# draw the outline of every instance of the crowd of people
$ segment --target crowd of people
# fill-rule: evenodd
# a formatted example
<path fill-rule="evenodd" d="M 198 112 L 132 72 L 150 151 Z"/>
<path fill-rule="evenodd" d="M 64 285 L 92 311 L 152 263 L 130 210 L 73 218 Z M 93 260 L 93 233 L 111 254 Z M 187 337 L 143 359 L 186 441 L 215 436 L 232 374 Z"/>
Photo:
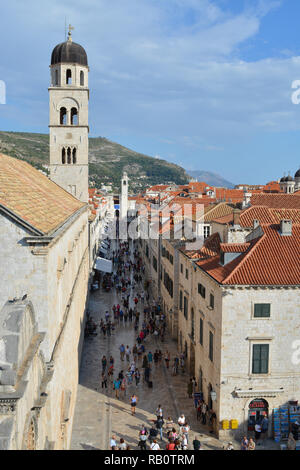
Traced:
<path fill-rule="evenodd" d="M 98 324 L 89 316 L 86 329 L 89 336 L 100 334 L 103 340 L 107 340 L 122 327 L 133 327 L 135 334 L 133 344 L 119 344 L 119 361 L 110 354 L 102 356 L 101 361 L 102 368 L 100 382 L 102 388 L 117 399 L 127 401 L 130 407 L 131 414 L 135 415 L 139 399 L 139 391 L 141 386 L 152 388 L 156 378 L 156 373 L 163 367 L 168 371 L 171 377 L 180 374 L 185 374 L 185 367 L 186 357 L 184 353 L 172 354 L 164 345 L 166 330 L 166 318 L 160 306 L 160 300 L 151 303 L 147 283 L 144 279 L 144 267 L 138 251 L 134 243 L 122 242 L 112 252 L 112 258 L 114 269 L 110 283 L 112 288 L 116 290 L 118 302 L 111 306 L 111 310 L 106 311 Z M 189 435 L 190 427 L 183 413 L 175 422 L 170 416 L 164 417 L 162 408 L 159 404 L 154 418 L 147 428 L 144 424 L 138 432 L 138 447 L 142 450 L 185 450 L 190 449 L 201 450 L 200 438 L 196 437 L 190 442 Z M 210 425 L 213 433 L 216 422 L 216 415 L 204 401 L 197 391 L 197 381 L 193 376 L 187 384 L 187 396 L 193 400 L 197 418 L 204 425 Z M 131 450 L 131 446 L 125 443 L 122 437 L 118 443 L 114 434 L 110 441 L 110 450 Z M 254 439 L 245 439 L 242 445 L 249 450 L 255 450 Z M 233 450 L 233 446 L 230 441 L 224 450 Z M 122 365 L 116 370 L 116 363 Z"/>

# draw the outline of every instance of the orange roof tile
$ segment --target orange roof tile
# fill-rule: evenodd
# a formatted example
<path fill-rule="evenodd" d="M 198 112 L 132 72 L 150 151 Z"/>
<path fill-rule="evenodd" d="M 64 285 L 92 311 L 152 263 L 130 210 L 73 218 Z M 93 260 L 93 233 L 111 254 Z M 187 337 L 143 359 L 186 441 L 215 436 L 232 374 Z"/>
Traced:
<path fill-rule="evenodd" d="M 268 208 L 289 209 L 300 209 L 300 200 L 296 194 L 297 193 L 291 194 L 282 194 L 270 193 L 272 194 L 264 193 L 256 194 L 251 197 L 251 204 L 252 206 L 256 205 L 270 207 Z"/>
<path fill-rule="evenodd" d="M 300 285 L 300 224 L 293 224 L 292 236 L 281 236 L 279 229 L 279 225 L 275 224 L 269 225 L 262 225 L 263 235 L 256 239 L 251 241 L 248 250 L 223 267 L 220 263 L 220 256 L 215 256 L 209 259 L 197 262 L 197 265 L 206 272 L 218 282 L 225 285 Z"/>
<path fill-rule="evenodd" d="M 9 210 L 44 234 L 48 234 L 52 232 L 60 226 L 73 214 L 85 205 L 59 186 L 53 182 L 40 172 L 24 161 L 0 154 L 0 203 Z"/>

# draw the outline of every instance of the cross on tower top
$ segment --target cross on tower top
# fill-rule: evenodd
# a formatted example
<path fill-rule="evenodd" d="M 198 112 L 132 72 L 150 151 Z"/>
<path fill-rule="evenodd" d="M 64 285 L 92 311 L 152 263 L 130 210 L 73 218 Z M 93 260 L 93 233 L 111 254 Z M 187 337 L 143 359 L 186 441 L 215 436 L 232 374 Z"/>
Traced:
<path fill-rule="evenodd" d="M 76 29 L 70 24 L 69 25 L 68 40 L 68 41 L 72 42 L 72 30 Z"/>

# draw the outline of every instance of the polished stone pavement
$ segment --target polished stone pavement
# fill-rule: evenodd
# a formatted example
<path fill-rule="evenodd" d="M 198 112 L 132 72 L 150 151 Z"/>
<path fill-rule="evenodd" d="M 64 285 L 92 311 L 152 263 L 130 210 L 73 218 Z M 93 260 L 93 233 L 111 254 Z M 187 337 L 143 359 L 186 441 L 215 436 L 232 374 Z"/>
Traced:
<path fill-rule="evenodd" d="M 117 399 L 110 383 L 107 390 L 101 388 L 101 359 L 104 353 L 108 359 L 111 354 L 115 360 L 115 376 L 121 370 L 126 371 L 126 360 L 121 363 L 118 347 L 122 344 L 132 347 L 136 341 L 137 334 L 134 330 L 133 325 L 129 324 L 117 326 L 111 337 L 104 337 L 98 327 L 96 336 L 86 338 L 84 342 L 72 436 L 71 450 L 109 450 L 109 441 L 112 434 L 116 435 L 118 441 L 122 436 L 133 451 L 138 449 L 138 433 L 143 423 L 149 428 L 155 417 L 155 411 L 158 405 L 162 406 L 165 420 L 170 415 L 176 423 L 180 414 L 184 413 L 191 428 L 189 442 L 193 441 L 195 434 L 199 437 L 204 450 L 221 450 L 224 444 L 209 433 L 209 426 L 203 426 L 197 421 L 193 400 L 188 398 L 187 392 L 188 374 L 172 376 L 171 369 L 167 370 L 163 361 L 158 366 L 152 365 L 152 373 L 153 389 L 149 389 L 147 385 L 141 382 L 138 387 L 131 385 L 126 392 L 126 396 Z M 120 297 L 116 294 L 115 289 L 108 293 L 103 291 L 102 286 L 101 289 L 90 294 L 89 311 L 95 322 L 99 324 L 101 318 L 103 318 L 106 310 L 111 311 L 114 304 L 121 303 Z M 153 337 L 147 337 L 145 341 L 146 353 L 160 348 L 163 353 L 168 349 L 171 354 L 171 360 L 177 352 L 176 343 L 166 336 L 165 342 L 156 344 Z M 134 391 L 138 397 L 138 404 L 135 417 L 131 415 L 129 400 Z M 144 305 L 139 301 L 138 308 L 141 313 L 140 326 L 142 323 Z M 163 450 L 167 442 L 164 432 L 164 442 L 158 441 Z M 138 366 L 142 375 L 141 360 Z M 130 295 L 131 306 L 134 295 Z M 142 286 L 137 290 L 141 292 Z"/>

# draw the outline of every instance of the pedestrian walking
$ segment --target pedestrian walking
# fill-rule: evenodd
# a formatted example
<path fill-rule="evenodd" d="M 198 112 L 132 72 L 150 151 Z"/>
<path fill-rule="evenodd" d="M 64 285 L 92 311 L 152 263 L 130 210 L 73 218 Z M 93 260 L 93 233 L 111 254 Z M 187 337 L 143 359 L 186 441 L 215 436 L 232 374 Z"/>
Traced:
<path fill-rule="evenodd" d="M 105 355 L 103 355 L 102 359 L 101 363 L 102 361 L 102 372 L 104 373 L 106 370 L 107 364 L 107 360 Z"/>
<path fill-rule="evenodd" d="M 119 390 L 121 386 L 121 382 L 120 378 L 113 380 L 113 388 L 115 391 L 115 395 L 118 400 L 119 398 Z"/>
<path fill-rule="evenodd" d="M 160 439 L 163 440 L 163 429 L 164 421 L 162 416 L 160 414 L 157 418 L 156 423 L 156 427 L 160 434 Z"/>
<path fill-rule="evenodd" d="M 130 403 L 131 405 L 131 411 L 132 415 L 135 415 L 136 405 L 137 407 L 138 398 L 134 393 L 131 397 Z"/>
<path fill-rule="evenodd" d="M 126 359 L 128 363 L 130 360 L 131 351 L 128 345 L 127 344 L 125 351 Z"/>
<path fill-rule="evenodd" d="M 150 449 L 153 450 L 160 450 L 160 447 L 156 440 L 155 438 L 150 446 Z"/>
<path fill-rule="evenodd" d="M 138 369 L 136 369 L 134 375 L 136 383 L 136 386 L 138 386 L 140 381 L 140 373 Z"/>
<path fill-rule="evenodd" d="M 124 344 L 122 344 L 119 349 L 120 351 L 120 357 L 121 361 L 124 361 L 125 349 L 125 348 Z"/>
<path fill-rule="evenodd" d="M 101 386 L 102 390 L 103 388 L 107 388 L 107 376 L 105 372 L 102 372 L 102 382 Z"/>

